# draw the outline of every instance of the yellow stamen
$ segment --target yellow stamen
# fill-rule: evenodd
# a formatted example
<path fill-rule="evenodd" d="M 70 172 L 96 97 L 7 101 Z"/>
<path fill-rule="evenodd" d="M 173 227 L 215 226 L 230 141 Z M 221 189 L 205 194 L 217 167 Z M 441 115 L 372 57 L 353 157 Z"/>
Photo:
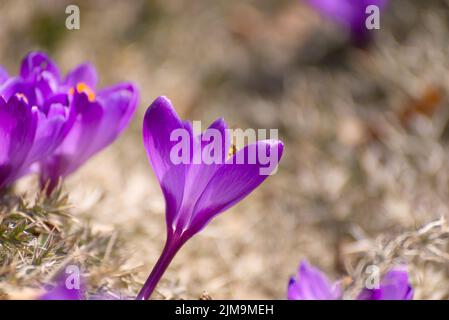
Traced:
<path fill-rule="evenodd" d="M 92 102 L 94 101 L 96 97 L 95 93 L 88 85 L 83 82 L 79 82 L 76 86 L 76 91 L 79 93 L 85 93 L 88 97 L 89 101 Z M 71 95 L 75 94 L 74 93 L 75 88 L 70 88 L 69 90 L 69 94 Z"/>

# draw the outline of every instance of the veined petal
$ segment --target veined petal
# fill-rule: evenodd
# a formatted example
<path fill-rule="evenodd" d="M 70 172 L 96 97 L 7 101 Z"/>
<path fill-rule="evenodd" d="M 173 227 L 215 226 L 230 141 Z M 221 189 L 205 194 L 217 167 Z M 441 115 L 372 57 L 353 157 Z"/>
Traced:
<path fill-rule="evenodd" d="M 390 270 L 383 278 L 378 289 L 363 289 L 359 295 L 357 299 L 360 300 L 413 300 L 413 289 L 410 283 L 407 271 L 402 268 Z"/>
<path fill-rule="evenodd" d="M 306 261 L 302 261 L 298 273 L 298 278 L 291 278 L 288 287 L 288 300 L 333 300 L 340 299 L 341 295 L 339 287 L 331 283 L 327 277 L 318 269 L 309 265 Z"/>
<path fill-rule="evenodd" d="M 98 79 L 97 73 L 95 67 L 90 63 L 85 63 L 78 66 L 74 69 L 68 73 L 63 83 L 69 88 L 74 87 L 79 83 L 83 83 L 89 86 L 90 88 L 95 89 L 96 85 L 97 85 Z"/>
<path fill-rule="evenodd" d="M 183 197 L 186 174 L 186 164 L 182 163 L 175 163 L 171 158 L 171 150 L 179 143 L 190 144 L 190 136 L 187 135 L 188 140 L 179 141 L 170 139 L 173 132 L 179 129 L 184 131 L 187 127 L 181 120 L 174 109 L 170 101 L 164 97 L 158 97 L 151 105 L 146 112 L 143 124 L 143 140 L 147 155 L 153 169 L 163 191 L 166 203 L 166 211 L 167 227 L 171 229 L 174 218 L 180 207 Z"/>
<path fill-rule="evenodd" d="M 240 150 L 223 165 L 219 168 L 209 182 L 194 208 L 194 214 L 188 230 L 191 235 L 201 230 L 213 217 L 234 205 L 248 195 L 264 181 L 272 171 L 276 169 L 283 152 L 283 146 L 282 142 L 273 140 L 264 140 L 249 145 Z"/>

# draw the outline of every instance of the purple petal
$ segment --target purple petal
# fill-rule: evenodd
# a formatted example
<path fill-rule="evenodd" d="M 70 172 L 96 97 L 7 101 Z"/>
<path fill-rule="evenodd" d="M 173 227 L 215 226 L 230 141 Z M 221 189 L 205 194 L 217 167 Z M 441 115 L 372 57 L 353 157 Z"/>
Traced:
<path fill-rule="evenodd" d="M 33 83 L 29 83 L 25 81 L 19 77 L 10 78 L 0 85 L 0 95 L 4 97 L 6 101 L 8 100 L 17 93 L 25 95 L 30 106 L 39 106 L 43 101 L 41 96 L 38 97 L 36 90 Z"/>
<path fill-rule="evenodd" d="M 0 66 L 0 85 L 4 83 L 9 77 L 8 73 L 7 72 L 4 68 Z"/>
<path fill-rule="evenodd" d="M 23 79 L 34 81 L 38 79 L 42 74 L 46 73 L 50 75 L 59 82 L 60 78 L 60 73 L 56 63 L 52 60 L 45 54 L 41 52 L 30 52 L 23 60 L 21 66 L 20 71 L 20 75 Z"/>
<path fill-rule="evenodd" d="M 363 289 L 359 295 L 357 299 L 360 300 L 413 300 L 413 289 L 410 283 L 407 271 L 401 268 L 389 271 L 383 278 L 380 284 L 380 288 L 376 289 Z"/>
<path fill-rule="evenodd" d="M 76 92 L 73 98 L 72 107 L 77 110 L 78 116 L 71 129 L 64 140 L 51 157 L 45 159 L 41 165 L 41 182 L 45 184 L 49 179 L 53 184 L 58 182 L 60 177 L 64 177 L 76 170 L 77 168 L 89 158 L 91 148 L 101 122 L 104 115 L 104 111 L 101 105 L 97 102 L 90 102 L 86 94 Z"/>
<path fill-rule="evenodd" d="M 352 18 L 354 10 L 354 6 L 357 6 L 356 1 L 353 5 L 350 1 L 344 0 L 308 0 L 308 3 L 313 7 L 319 12 L 324 15 L 340 23 L 347 24 Z M 359 0 L 358 3 L 364 0 Z"/>
<path fill-rule="evenodd" d="M 217 171 L 226 161 L 227 156 L 230 144 L 230 138 L 227 129 L 227 125 L 223 119 L 218 119 L 207 128 L 203 133 L 198 136 L 193 136 L 193 133 L 189 125 L 189 133 L 191 136 L 190 142 L 192 145 L 192 158 L 187 170 L 181 211 L 177 215 L 176 219 L 174 219 L 173 224 L 177 229 L 182 230 L 187 228 L 194 214 L 196 204 L 211 179 Z"/>
<path fill-rule="evenodd" d="M 186 165 L 182 163 L 175 164 L 170 157 L 171 150 L 179 142 L 170 140 L 172 132 L 178 129 L 185 129 L 186 127 L 177 114 L 169 100 L 164 97 L 158 97 L 151 105 L 146 112 L 143 124 L 143 141 L 149 160 L 163 191 L 166 203 L 166 211 L 167 227 L 171 228 L 174 218 L 180 207 L 183 197 L 186 172 Z"/>
<path fill-rule="evenodd" d="M 84 287 L 84 281 L 80 278 L 79 288 L 76 288 L 72 282 L 66 283 L 66 277 L 64 273 L 57 276 L 56 285 L 51 289 L 47 291 L 39 297 L 39 300 L 82 300 L 84 295 L 85 288 Z"/>
<path fill-rule="evenodd" d="M 271 171 L 275 170 L 283 152 L 283 146 L 282 142 L 273 140 L 267 140 L 263 141 L 259 141 L 244 148 L 238 152 L 216 171 L 193 209 L 194 214 L 189 229 L 189 233 L 193 234 L 201 230 L 213 217 L 229 208 L 241 200 L 249 194 L 263 182 Z M 263 169 L 268 169 L 267 173 L 263 175 Z M 263 160 L 271 160 L 265 164 Z M 265 159 L 261 156 L 269 156 Z"/>
<path fill-rule="evenodd" d="M 227 131 L 228 127 L 226 123 L 223 118 L 219 118 L 210 125 L 201 135 L 203 158 L 205 152 L 209 150 L 212 152 L 215 148 L 214 147 L 216 144 L 221 147 L 221 157 L 216 157 L 212 154 L 211 158 L 216 159 L 223 164 L 227 160 L 230 147 L 231 140 L 229 135 Z M 214 140 L 218 138 L 218 142 Z"/>
<path fill-rule="evenodd" d="M 131 83 L 123 83 L 103 89 L 98 92 L 98 100 L 104 107 L 106 116 L 105 121 L 105 127 L 111 126 L 111 121 L 118 121 L 114 126 L 115 128 L 114 133 L 105 144 L 108 144 L 114 140 L 129 124 L 131 119 L 135 112 L 138 104 L 139 94 L 137 87 Z"/>
<path fill-rule="evenodd" d="M 335 300 L 341 298 L 341 293 L 339 288 L 337 285 L 333 285 L 321 271 L 309 265 L 306 261 L 302 261 L 299 270 L 297 279 L 291 277 L 288 288 L 288 300 Z"/>
<path fill-rule="evenodd" d="M 382 9 L 387 5 L 387 0 L 359 0 L 355 1 L 351 0 L 308 0 L 308 3 L 323 15 L 347 28 L 354 43 L 360 45 L 366 44 L 370 39 L 372 35 L 372 32 L 366 28 L 366 20 L 368 16 L 366 12 L 367 7 L 371 5 L 375 5 Z"/>
<path fill-rule="evenodd" d="M 47 115 L 41 112 L 39 113 L 37 130 L 34 144 L 26 161 L 30 164 L 45 158 L 54 152 L 56 148 L 60 145 L 67 134 L 71 124 L 68 120 L 68 110 L 66 106 L 59 104 L 52 104 Z"/>
<path fill-rule="evenodd" d="M 94 66 L 90 63 L 86 63 L 80 65 L 68 73 L 64 81 L 64 84 L 69 87 L 75 87 L 79 83 L 83 83 L 89 86 L 90 88 L 95 89 L 97 84 L 98 80 L 97 74 Z"/>
<path fill-rule="evenodd" d="M 26 101 L 26 99 L 19 95 L 14 95 L 7 103 L 4 99 L 0 97 L 0 150 L 3 150 L 0 154 L 0 188 L 4 188 L 17 179 L 34 141 L 37 125 L 37 116 L 38 110 L 30 108 Z"/>

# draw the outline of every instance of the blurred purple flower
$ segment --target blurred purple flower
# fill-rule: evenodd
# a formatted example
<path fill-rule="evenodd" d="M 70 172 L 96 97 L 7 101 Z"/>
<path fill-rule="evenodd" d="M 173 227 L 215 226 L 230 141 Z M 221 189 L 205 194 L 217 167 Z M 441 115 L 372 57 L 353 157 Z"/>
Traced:
<path fill-rule="evenodd" d="M 306 261 L 302 261 L 298 273 L 298 278 L 291 278 L 288 287 L 288 300 L 337 300 L 341 299 L 342 295 L 338 282 L 333 284 L 328 279 L 320 270 L 309 265 Z M 413 297 L 413 289 L 410 284 L 407 271 L 401 268 L 397 268 L 389 271 L 382 279 L 378 289 L 363 289 L 358 296 L 356 300 L 411 300 Z"/>
<path fill-rule="evenodd" d="M 67 283 L 67 279 L 64 273 L 62 273 L 56 277 L 56 282 L 54 286 L 39 297 L 38 296 L 38 300 L 83 300 L 85 295 L 85 290 L 84 283 L 81 278 L 78 288 L 71 283 Z"/>
<path fill-rule="evenodd" d="M 289 282 L 288 289 L 288 300 L 337 300 L 341 298 L 341 291 L 338 284 L 332 284 L 326 276 L 318 269 L 309 265 L 308 261 L 302 261 L 300 265 L 297 278 L 292 277 Z"/>
<path fill-rule="evenodd" d="M 367 7 L 371 5 L 376 5 L 381 11 L 386 7 L 388 0 L 306 0 L 309 4 L 324 16 L 343 26 L 343 27 L 347 29 L 353 42 L 357 45 L 362 46 L 366 45 L 372 39 L 372 30 L 367 29 L 366 24 L 366 20 L 368 16 L 366 12 Z"/>
<path fill-rule="evenodd" d="M 82 294 L 81 290 L 77 289 L 68 289 L 66 285 L 63 283 L 58 283 L 54 288 L 48 291 L 41 296 L 40 295 L 39 300 L 82 300 Z"/>
<path fill-rule="evenodd" d="M 165 246 L 161 256 L 136 299 L 148 299 L 176 253 L 185 242 L 205 227 L 212 218 L 234 205 L 250 193 L 266 179 L 268 175 L 261 175 L 259 169 L 264 166 L 258 159 L 252 164 L 248 162 L 237 162 L 236 159 L 249 159 L 248 155 L 258 153 L 277 155 L 275 160 L 280 161 L 283 150 L 282 142 L 275 140 L 259 141 L 245 147 L 228 159 L 228 151 L 230 147 L 230 136 L 226 130 L 227 126 L 223 119 L 216 120 L 205 132 L 218 131 L 221 149 L 219 163 L 207 164 L 201 161 L 198 165 L 194 162 L 174 164 L 171 158 L 171 152 L 179 142 L 171 140 L 171 134 L 179 129 L 184 129 L 188 136 L 189 144 L 191 149 L 190 160 L 194 159 L 201 153 L 208 152 L 210 147 L 211 143 L 204 143 L 202 138 L 205 134 L 195 136 L 190 123 L 181 120 L 168 99 L 164 97 L 158 97 L 147 110 L 143 125 L 143 139 L 148 157 L 165 197 L 166 209 L 167 237 Z"/>
<path fill-rule="evenodd" d="M 414 292 L 409 280 L 408 274 L 406 270 L 400 268 L 389 271 L 383 278 L 378 289 L 363 289 L 359 295 L 357 299 L 360 300 L 412 300 Z"/>
<path fill-rule="evenodd" d="M 97 75 L 94 67 L 88 63 L 80 65 L 69 73 L 65 78 L 61 78 L 60 72 L 56 64 L 42 52 L 32 52 L 23 59 L 18 76 L 9 77 L 5 70 L 0 67 L 0 94 L 6 100 L 18 93 L 24 96 L 30 106 L 36 106 L 40 112 L 40 120 L 37 127 L 38 137 L 46 137 L 37 140 L 32 159 L 26 163 L 30 165 L 34 162 L 39 162 L 40 179 L 42 187 L 48 184 L 48 193 L 56 186 L 60 178 L 65 177 L 73 172 L 94 155 L 114 141 L 129 123 L 138 103 L 138 93 L 136 87 L 129 83 L 122 83 L 96 92 Z"/>

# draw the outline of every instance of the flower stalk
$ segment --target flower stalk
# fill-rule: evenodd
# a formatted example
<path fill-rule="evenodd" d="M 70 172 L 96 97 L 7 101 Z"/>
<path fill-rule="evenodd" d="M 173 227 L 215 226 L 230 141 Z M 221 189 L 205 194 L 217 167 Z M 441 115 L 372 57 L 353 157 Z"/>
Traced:
<path fill-rule="evenodd" d="M 185 242 L 182 238 L 176 238 L 170 235 L 169 233 L 162 253 L 142 288 L 137 296 L 136 300 L 148 300 L 152 294 L 155 288 L 163 275 L 176 254 Z"/>

